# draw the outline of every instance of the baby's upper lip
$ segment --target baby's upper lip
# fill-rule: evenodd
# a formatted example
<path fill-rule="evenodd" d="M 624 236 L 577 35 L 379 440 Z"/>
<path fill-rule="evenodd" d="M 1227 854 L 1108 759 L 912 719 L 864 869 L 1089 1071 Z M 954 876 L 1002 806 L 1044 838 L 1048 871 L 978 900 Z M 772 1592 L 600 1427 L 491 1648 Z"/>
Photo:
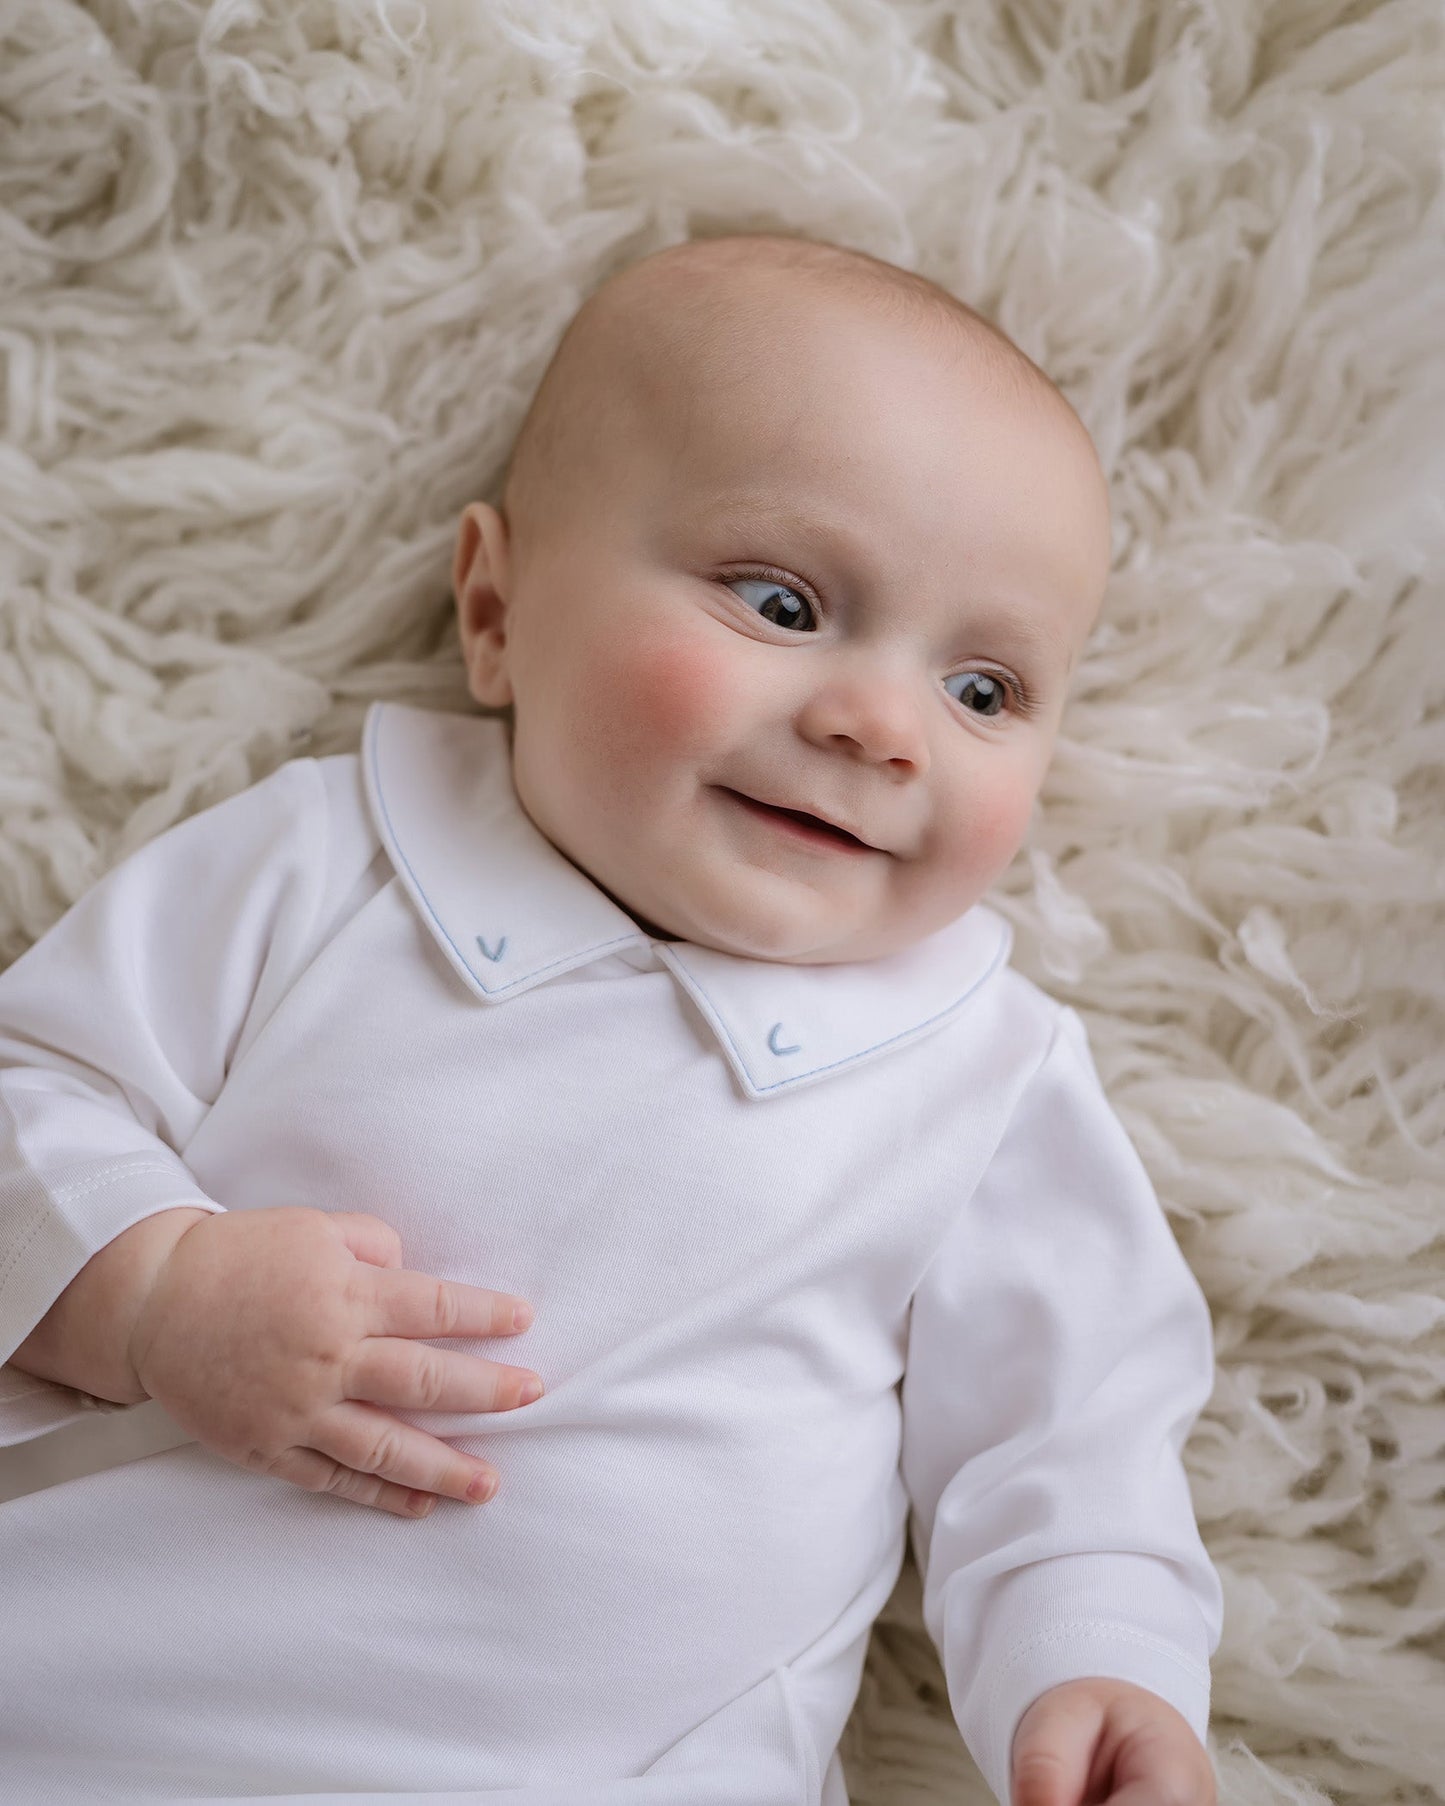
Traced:
<path fill-rule="evenodd" d="M 864 845 L 872 847 L 873 843 L 868 841 L 846 822 L 822 810 L 753 795 L 739 790 L 737 794 L 764 805 L 797 814 L 807 815 L 847 834 Z"/>

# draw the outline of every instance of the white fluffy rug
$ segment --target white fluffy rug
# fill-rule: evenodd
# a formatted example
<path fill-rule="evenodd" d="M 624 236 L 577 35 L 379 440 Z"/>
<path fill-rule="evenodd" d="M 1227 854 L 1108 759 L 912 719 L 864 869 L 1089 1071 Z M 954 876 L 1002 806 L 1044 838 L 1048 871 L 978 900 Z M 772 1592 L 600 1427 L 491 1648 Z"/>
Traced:
<path fill-rule="evenodd" d="M 896 0 L 215 0 L 0 0 L 0 811 L 0 960 L 12 959 L 123 853 L 300 752 L 352 750 L 370 698 L 466 708 L 448 584 L 456 515 L 495 484 L 530 390 L 576 303 L 610 269 L 681 238 L 749 227 L 827 237 L 923 270 L 996 318 L 1066 390 L 1096 438 L 1116 501 L 1116 574 L 1033 835 L 1003 889 L 1024 970 L 1085 1013 L 1101 1068 L 1215 1310 L 1219 1384 L 1187 1452 L 1197 1509 L 1227 1592 L 1211 1740 L 1224 1804 L 1436 1802 L 1445 1796 L 1445 809 L 1445 169 L 1445 29 L 1437 0 Z M 988 1798 L 952 1727 L 910 1566 L 878 1632 L 844 1749 L 856 1806 L 976 1805 Z M 10 1493 L 115 1456 L 99 1419 L 9 1460 Z"/>

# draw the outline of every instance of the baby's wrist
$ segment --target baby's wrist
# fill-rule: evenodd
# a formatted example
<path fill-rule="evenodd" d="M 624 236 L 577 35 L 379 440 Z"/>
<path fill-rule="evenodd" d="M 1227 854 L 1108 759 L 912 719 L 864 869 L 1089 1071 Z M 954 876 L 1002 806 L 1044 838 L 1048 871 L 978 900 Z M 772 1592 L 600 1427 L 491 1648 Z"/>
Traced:
<path fill-rule="evenodd" d="M 134 1242 L 120 1254 L 114 1271 L 112 1298 L 117 1312 L 117 1325 L 122 1338 L 119 1345 L 123 1362 L 121 1377 L 129 1396 L 125 1402 L 140 1402 L 150 1396 L 137 1371 L 135 1351 L 136 1330 L 156 1284 L 172 1253 L 183 1237 L 201 1221 L 216 1214 L 198 1207 L 176 1207 L 144 1220 L 125 1233 L 126 1238 L 139 1231 Z"/>
<path fill-rule="evenodd" d="M 133 1330 L 153 1286 L 177 1243 L 199 1220 L 214 1213 L 198 1206 L 177 1206 L 153 1214 L 128 1227 L 90 1258 L 10 1360 L 24 1371 L 116 1405 L 142 1402 L 149 1396 L 134 1369 L 130 1352 Z"/>

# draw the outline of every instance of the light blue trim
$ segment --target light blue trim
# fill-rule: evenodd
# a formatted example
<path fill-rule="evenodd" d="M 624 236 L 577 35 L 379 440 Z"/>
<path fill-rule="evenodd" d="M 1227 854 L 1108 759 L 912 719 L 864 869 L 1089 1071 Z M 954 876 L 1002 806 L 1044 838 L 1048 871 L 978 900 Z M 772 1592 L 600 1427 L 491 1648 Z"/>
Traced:
<path fill-rule="evenodd" d="M 768 1047 L 773 1054 L 781 1057 L 802 1051 L 800 1045 L 785 1048 L 781 1048 L 776 1045 L 776 1037 L 783 1024 L 779 1022 L 773 1025 L 768 1037 Z"/>
<path fill-rule="evenodd" d="M 914 1037 L 951 1015 L 991 977 L 1006 960 L 1011 942 L 1011 932 L 1005 920 L 994 956 L 987 968 L 956 998 L 943 1010 L 883 1040 L 858 1049 L 837 1060 L 764 1084 L 755 1078 L 746 1058 L 712 996 L 697 974 L 688 967 L 686 975 L 706 1004 L 706 1011 L 716 1031 L 732 1051 L 736 1062 L 756 1092 L 761 1095 L 791 1086 L 854 1063 L 895 1044 Z M 666 959 L 668 950 L 659 948 L 659 952 Z"/>

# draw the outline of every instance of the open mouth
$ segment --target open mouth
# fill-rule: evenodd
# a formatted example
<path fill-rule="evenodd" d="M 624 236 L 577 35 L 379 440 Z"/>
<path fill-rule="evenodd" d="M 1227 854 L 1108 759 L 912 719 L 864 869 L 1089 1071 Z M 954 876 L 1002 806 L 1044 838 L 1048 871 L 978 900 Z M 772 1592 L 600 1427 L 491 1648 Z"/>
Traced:
<path fill-rule="evenodd" d="M 767 819 L 784 830 L 816 844 L 829 844 L 844 850 L 862 852 L 875 850 L 866 843 L 846 831 L 805 812 L 766 804 L 736 791 L 728 791 L 730 795 L 752 812 Z"/>

